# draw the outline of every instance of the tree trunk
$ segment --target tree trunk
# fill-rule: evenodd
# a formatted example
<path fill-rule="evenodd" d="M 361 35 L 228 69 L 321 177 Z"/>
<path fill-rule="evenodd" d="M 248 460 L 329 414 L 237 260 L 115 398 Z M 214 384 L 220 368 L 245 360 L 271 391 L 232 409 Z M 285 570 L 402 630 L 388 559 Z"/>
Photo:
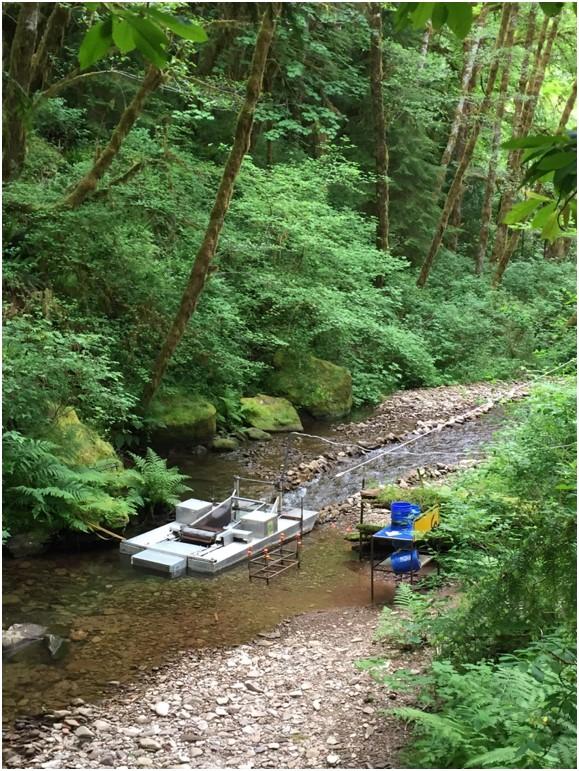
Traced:
<path fill-rule="evenodd" d="M 497 218 L 498 224 L 490 260 L 495 262 L 504 249 L 508 233 L 507 226 L 502 221 L 511 207 L 517 188 L 519 175 L 520 155 L 517 151 L 510 151 L 507 160 L 507 178 L 505 188 L 502 193 L 498 216 Z M 519 136 L 523 134 L 523 112 L 531 91 L 533 82 L 540 64 L 542 51 L 546 37 L 549 20 L 547 16 L 542 25 L 537 43 L 532 71 L 528 73 L 528 60 L 523 62 L 518 87 L 518 100 L 515 105 L 512 127 L 513 136 Z M 534 28 L 534 18 L 529 17 L 529 21 Z M 530 34 L 528 29 L 527 38 Z"/>
<path fill-rule="evenodd" d="M 27 134 L 25 117 L 32 73 L 32 60 L 35 48 L 39 18 L 39 2 L 21 3 L 14 36 L 10 50 L 8 71 L 3 103 L 3 180 L 6 181 L 20 173 L 25 158 Z"/>
<path fill-rule="evenodd" d="M 238 116 L 233 145 L 224 169 L 221 181 L 203 240 L 196 255 L 187 285 L 183 294 L 178 310 L 155 362 L 151 378 L 144 391 L 142 404 L 145 409 L 157 391 L 169 362 L 185 331 L 188 322 L 196 307 L 200 295 L 204 287 L 211 262 L 215 254 L 219 238 L 230 202 L 236 178 L 249 145 L 255 110 L 261 92 L 265 67 L 275 28 L 276 19 L 280 11 L 281 3 L 268 3 L 262 17 L 261 25 L 256 42 L 247 84 L 245 101 Z"/>
<path fill-rule="evenodd" d="M 483 40 L 484 24 L 489 11 L 489 4 L 484 4 L 477 19 L 477 31 L 474 37 L 465 44 L 465 60 L 461 80 L 461 94 L 456 107 L 447 143 L 440 162 L 440 169 L 437 176 L 436 187 L 436 198 L 438 199 L 444 184 L 449 164 L 453 157 L 461 128 L 464 124 L 470 95 L 475 86 L 478 73 L 482 63 L 479 56 Z"/>
<path fill-rule="evenodd" d="M 387 251 L 389 246 L 389 218 L 388 153 L 385 124 L 384 101 L 382 86 L 383 76 L 383 42 L 381 4 L 377 3 L 368 3 L 367 10 L 371 31 L 370 56 L 370 77 L 374 131 L 375 155 L 377 225 L 376 238 L 376 247 L 382 251 Z"/>
<path fill-rule="evenodd" d="M 160 70 L 150 64 L 141 87 L 123 113 L 106 147 L 98 156 L 89 172 L 80 180 L 71 192 L 67 195 L 62 204 L 66 208 L 78 208 L 96 188 L 100 180 L 111 165 L 120 150 L 125 139 L 143 110 L 146 101 L 150 94 L 162 83 L 163 76 Z"/>
<path fill-rule="evenodd" d="M 575 106 L 577 94 L 577 80 L 575 80 L 573 85 L 572 90 L 566 103 L 558 126 L 557 133 L 561 133 L 565 131 L 568 122 L 571 116 L 571 114 Z"/>
<path fill-rule="evenodd" d="M 492 139 L 483 204 L 481 214 L 481 223 L 477 250 L 475 270 L 476 275 L 481 275 L 489 237 L 489 230 L 492 213 L 492 203 L 496 184 L 502 125 L 504 116 L 511 70 L 512 52 L 515 26 L 512 22 L 506 42 L 506 50 L 499 89 Z"/>
<path fill-rule="evenodd" d="M 481 104 L 450 188 L 427 256 L 423 264 L 417 283 L 418 287 L 424 287 L 445 233 L 449 219 L 460 191 L 466 171 L 472 158 L 479 134 L 481 130 L 484 117 L 488 110 L 490 104 L 499 66 L 499 54 L 506 38 L 513 9 L 513 3 L 504 3 L 503 8 L 499 33 L 496 41 L 493 59 L 489 71 L 485 96 Z"/>
<path fill-rule="evenodd" d="M 423 35 L 421 49 L 420 54 L 420 58 L 418 66 L 418 70 L 420 71 L 424 68 L 430 45 L 433 30 L 432 23 L 428 21 Z"/>
<path fill-rule="evenodd" d="M 536 27 L 537 5 L 535 4 L 531 6 L 527 20 L 527 30 L 524 42 L 525 53 L 521 67 L 517 89 L 514 99 L 515 103 L 514 115 L 512 120 L 513 134 L 517 133 L 522 111 L 525 101 L 525 96 L 529 80 L 529 69 L 531 54 L 535 36 Z"/>
<path fill-rule="evenodd" d="M 510 231 L 507 225 L 503 224 L 503 220 L 512 205 L 517 190 L 519 186 L 522 155 L 521 150 L 514 150 L 510 164 L 511 176 L 510 183 L 503 196 L 496 239 L 493 250 L 493 257 L 498 264 L 493 279 L 493 287 L 498 286 L 502 279 L 503 274 L 517 245 L 520 231 Z M 527 94 L 528 98 L 522 110 L 519 130 L 519 135 L 527 135 L 531 128 L 539 95 L 544 79 L 559 25 L 559 17 L 554 17 L 544 48 L 539 40 L 538 55 L 534 69 L 533 76 L 529 83 Z"/>
<path fill-rule="evenodd" d="M 61 47 L 63 43 L 64 34 L 70 18 L 70 9 L 60 3 L 56 3 L 47 19 L 45 27 L 37 49 L 34 54 L 32 62 L 31 91 L 35 91 L 45 87 L 51 69 L 50 54 Z"/>

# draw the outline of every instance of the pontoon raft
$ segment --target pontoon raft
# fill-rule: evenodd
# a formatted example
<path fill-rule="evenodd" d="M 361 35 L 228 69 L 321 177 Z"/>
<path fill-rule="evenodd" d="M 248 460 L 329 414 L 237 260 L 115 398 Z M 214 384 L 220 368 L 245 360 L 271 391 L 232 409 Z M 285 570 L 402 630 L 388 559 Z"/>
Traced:
<path fill-rule="evenodd" d="M 300 507 L 283 510 L 283 494 L 279 494 L 272 503 L 241 496 L 239 492 L 239 478 L 236 478 L 235 490 L 227 499 L 218 504 L 192 498 L 180 503 L 176 508 L 176 517 L 174 521 L 132 538 L 123 540 L 120 545 L 121 555 L 128 555 L 132 566 L 178 578 L 187 574 L 201 574 L 212 575 L 247 559 L 249 554 L 309 532 L 313 529 L 318 515 L 317 511 L 303 509 L 303 499 Z"/>

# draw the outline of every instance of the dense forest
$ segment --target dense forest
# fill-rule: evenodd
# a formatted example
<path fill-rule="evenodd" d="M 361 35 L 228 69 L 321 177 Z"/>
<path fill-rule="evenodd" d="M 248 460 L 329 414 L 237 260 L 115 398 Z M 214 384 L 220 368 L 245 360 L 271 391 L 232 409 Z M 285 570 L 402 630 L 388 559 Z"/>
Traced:
<path fill-rule="evenodd" d="M 406 650 L 434 652 L 434 662 L 420 682 L 422 704 L 395 711 L 416 726 L 405 756 L 409 767 L 575 767 L 575 662 L 574 363 L 576 335 L 576 6 L 572 3 L 21 3 L 3 2 L 4 486 L 3 543 L 45 542 L 59 532 L 123 528 L 140 515 L 169 510 L 186 493 L 185 476 L 165 462 L 167 445 L 225 451 L 277 431 L 301 429 L 300 416 L 336 421 L 401 389 L 533 379 L 541 381 L 483 468 L 468 474 L 450 488 L 421 493 L 445 505 L 446 517 L 437 536 L 444 549 L 443 579 L 460 588 L 464 601 L 450 606 L 432 596 L 398 590 L 398 610 L 384 609 L 378 636 Z M 404 674 L 387 674 L 376 657 L 359 663 L 389 688 L 405 689 Z"/>

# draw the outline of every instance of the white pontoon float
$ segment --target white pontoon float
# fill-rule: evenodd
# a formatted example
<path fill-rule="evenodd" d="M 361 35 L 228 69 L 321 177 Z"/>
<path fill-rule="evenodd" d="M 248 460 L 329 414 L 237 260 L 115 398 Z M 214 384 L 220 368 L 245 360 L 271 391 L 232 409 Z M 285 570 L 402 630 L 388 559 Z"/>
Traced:
<path fill-rule="evenodd" d="M 279 492 L 273 503 L 241 496 L 239 490 L 240 477 L 236 477 L 234 492 L 225 500 L 218 504 L 192 498 L 180 503 L 176 508 L 176 517 L 174 521 L 132 538 L 123 540 L 120 545 L 121 554 L 129 556 L 132 566 L 164 574 L 171 577 L 178 577 L 188 574 L 201 574 L 212 575 L 243 561 L 261 550 L 310 532 L 315 524 L 319 512 L 303 509 L 303 495 L 300 507 L 283 510 L 283 493 Z M 259 480 L 245 480 L 253 483 Z"/>

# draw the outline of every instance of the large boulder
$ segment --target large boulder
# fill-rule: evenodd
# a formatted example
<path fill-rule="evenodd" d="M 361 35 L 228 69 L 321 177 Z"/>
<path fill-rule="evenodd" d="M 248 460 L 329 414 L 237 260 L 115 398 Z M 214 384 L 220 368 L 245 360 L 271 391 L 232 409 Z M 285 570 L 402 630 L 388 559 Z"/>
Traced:
<path fill-rule="evenodd" d="M 215 406 L 203 398 L 196 395 L 179 392 L 171 395 L 162 395 L 156 398 L 151 407 L 150 416 L 157 422 L 164 425 L 155 430 L 155 440 L 162 442 L 173 441 L 177 442 L 200 443 L 212 438 L 216 432 L 216 410 Z"/>
<path fill-rule="evenodd" d="M 65 407 L 57 410 L 48 437 L 60 447 L 59 454 L 70 463 L 81 466 L 93 466 L 102 461 L 109 460 L 120 467 L 122 465 L 112 445 L 101 438 L 96 431 L 85 424 L 80 420 L 75 410 L 71 407 Z"/>
<path fill-rule="evenodd" d="M 249 425 L 267 432 L 279 432 L 302 431 L 303 429 L 298 413 L 290 402 L 283 398 L 278 398 L 261 394 L 254 397 L 242 398 L 241 403 L 244 417 Z"/>
<path fill-rule="evenodd" d="M 284 396 L 296 406 L 305 409 L 316 418 L 339 418 L 348 414 L 352 406 L 352 378 L 350 372 L 345 368 L 310 355 L 298 356 L 280 352 L 273 358 L 276 370 L 270 377 L 269 385 L 273 393 Z"/>

